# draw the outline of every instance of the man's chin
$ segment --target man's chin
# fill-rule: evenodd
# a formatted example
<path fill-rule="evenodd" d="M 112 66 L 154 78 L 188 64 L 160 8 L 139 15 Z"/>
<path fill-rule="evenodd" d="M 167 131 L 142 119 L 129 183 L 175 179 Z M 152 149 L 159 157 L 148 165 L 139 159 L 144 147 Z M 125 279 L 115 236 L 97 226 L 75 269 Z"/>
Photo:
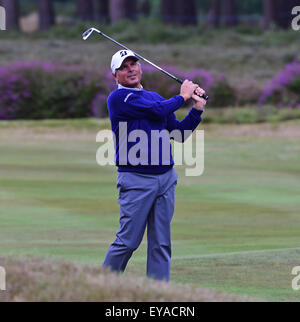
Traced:
<path fill-rule="evenodd" d="M 135 88 L 139 87 L 139 82 L 135 81 L 136 82 L 129 82 L 125 85 L 123 86 L 131 88 Z"/>

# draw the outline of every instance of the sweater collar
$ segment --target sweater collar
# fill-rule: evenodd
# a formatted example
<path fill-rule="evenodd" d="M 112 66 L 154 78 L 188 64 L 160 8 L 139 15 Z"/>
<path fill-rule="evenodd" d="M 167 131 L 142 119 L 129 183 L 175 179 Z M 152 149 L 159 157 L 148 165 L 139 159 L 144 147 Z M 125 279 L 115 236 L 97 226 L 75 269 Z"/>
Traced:
<path fill-rule="evenodd" d="M 143 85 L 141 89 L 137 88 L 131 88 L 125 87 L 120 84 L 118 84 L 118 89 L 124 89 L 136 91 L 142 91 L 143 89 Z"/>

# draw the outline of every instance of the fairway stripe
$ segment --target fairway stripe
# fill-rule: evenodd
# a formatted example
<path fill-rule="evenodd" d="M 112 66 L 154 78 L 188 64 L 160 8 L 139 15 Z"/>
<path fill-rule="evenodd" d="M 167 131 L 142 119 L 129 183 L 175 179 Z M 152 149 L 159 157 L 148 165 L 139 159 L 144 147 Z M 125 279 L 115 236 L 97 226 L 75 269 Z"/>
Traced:
<path fill-rule="evenodd" d="M 299 246 L 298 248 L 284 248 L 274 249 L 262 250 L 242 251 L 237 252 L 221 253 L 204 254 L 200 255 L 190 256 L 176 256 L 172 257 L 173 261 L 175 259 L 192 259 L 197 258 L 216 257 L 222 257 L 238 255 L 242 255 L 259 253 L 278 252 L 290 250 L 300 250 Z"/>
<path fill-rule="evenodd" d="M 264 254 L 262 253 L 279 252 L 291 250 L 300 250 L 299 246 L 298 248 L 283 248 L 275 249 L 261 250 L 241 251 L 236 252 L 220 253 L 202 254 L 191 256 L 172 256 L 172 260 L 189 259 L 205 258 L 216 257 L 222 257 L 238 255 L 249 255 L 259 253 Z M 134 259 L 134 261 L 142 261 L 146 260 L 146 256 L 141 256 L 139 257 Z"/>

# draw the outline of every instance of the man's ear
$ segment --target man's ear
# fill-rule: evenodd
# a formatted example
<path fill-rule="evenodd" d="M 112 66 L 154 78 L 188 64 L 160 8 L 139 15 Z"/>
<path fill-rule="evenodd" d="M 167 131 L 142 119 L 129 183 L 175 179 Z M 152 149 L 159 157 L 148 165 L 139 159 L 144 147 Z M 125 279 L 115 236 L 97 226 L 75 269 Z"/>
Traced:
<path fill-rule="evenodd" d="M 117 71 L 115 74 L 112 73 L 114 80 L 115 78 L 116 83 L 118 83 L 117 75 Z"/>

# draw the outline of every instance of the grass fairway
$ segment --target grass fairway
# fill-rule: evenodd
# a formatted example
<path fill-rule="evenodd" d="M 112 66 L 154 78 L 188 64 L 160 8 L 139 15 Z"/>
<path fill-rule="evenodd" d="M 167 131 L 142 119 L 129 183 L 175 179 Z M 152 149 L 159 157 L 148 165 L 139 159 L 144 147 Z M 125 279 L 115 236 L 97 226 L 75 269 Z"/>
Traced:
<path fill-rule="evenodd" d="M 275 126 L 266 124 L 241 126 L 225 125 L 205 125 L 205 173 L 200 177 L 185 177 L 183 168 L 177 167 L 179 178 L 177 189 L 175 213 L 172 224 L 173 256 L 171 276 L 172 281 L 252 296 L 271 301 L 300 301 L 300 292 L 292 291 L 292 267 L 300 265 L 300 197 L 300 121 L 294 121 Z M 77 262 L 100 265 L 109 245 L 113 241 L 119 218 L 119 206 L 117 202 L 116 171 L 115 167 L 100 167 L 95 162 L 96 151 L 99 146 L 95 141 L 97 130 L 106 126 L 106 122 L 94 120 L 69 121 L 22 122 L 0 123 L 0 221 L 0 255 L 19 255 L 54 256 Z M 144 241 L 130 261 L 126 275 L 144 275 L 146 263 L 146 245 Z"/>

